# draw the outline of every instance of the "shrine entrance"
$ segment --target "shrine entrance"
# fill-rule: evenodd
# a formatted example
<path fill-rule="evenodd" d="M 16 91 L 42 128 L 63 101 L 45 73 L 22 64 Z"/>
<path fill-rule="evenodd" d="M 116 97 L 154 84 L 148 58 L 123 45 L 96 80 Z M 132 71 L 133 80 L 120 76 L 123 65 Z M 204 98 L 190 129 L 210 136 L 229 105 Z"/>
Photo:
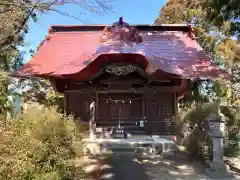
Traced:
<path fill-rule="evenodd" d="M 99 126 L 107 128 L 116 127 L 122 127 L 126 129 L 130 134 L 145 134 L 145 127 L 146 123 L 144 119 L 145 117 L 145 106 L 144 101 L 143 94 L 137 93 L 139 94 L 131 93 L 100 93 L 98 97 L 98 106 L 96 115 L 96 125 Z"/>

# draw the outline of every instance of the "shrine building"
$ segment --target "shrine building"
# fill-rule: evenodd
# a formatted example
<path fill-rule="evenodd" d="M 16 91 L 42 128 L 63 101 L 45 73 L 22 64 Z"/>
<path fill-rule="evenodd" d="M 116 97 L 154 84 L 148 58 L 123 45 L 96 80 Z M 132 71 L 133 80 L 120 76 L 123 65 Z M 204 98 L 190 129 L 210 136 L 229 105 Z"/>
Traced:
<path fill-rule="evenodd" d="M 179 25 L 175 24 L 163 25 L 130 25 L 120 19 L 119 21 L 110 25 L 88 25 L 66 26 L 63 25 L 51 26 L 48 36 L 41 43 L 36 53 L 29 62 L 22 67 L 16 74 L 23 77 L 37 77 L 49 79 L 57 92 L 64 94 L 65 107 L 65 112 L 73 115 L 81 121 L 89 124 L 89 128 L 93 134 L 99 128 L 107 132 L 112 130 L 115 127 L 123 127 L 128 134 L 137 135 L 172 135 L 176 134 L 175 121 L 174 116 L 177 111 L 177 105 L 178 99 L 184 95 L 188 90 L 190 81 L 203 78 L 208 79 L 218 78 L 220 79 L 227 78 L 228 74 L 217 67 L 196 41 L 192 28 L 188 25 Z"/>

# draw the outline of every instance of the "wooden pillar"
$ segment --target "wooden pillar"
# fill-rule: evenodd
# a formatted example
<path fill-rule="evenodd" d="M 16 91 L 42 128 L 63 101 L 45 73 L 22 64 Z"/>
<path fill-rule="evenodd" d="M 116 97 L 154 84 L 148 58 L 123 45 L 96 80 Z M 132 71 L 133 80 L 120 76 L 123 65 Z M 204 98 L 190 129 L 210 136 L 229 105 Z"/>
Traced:
<path fill-rule="evenodd" d="M 67 108 L 68 104 L 68 98 L 67 97 L 68 93 L 66 92 L 64 92 L 64 114 L 67 114 L 68 116 L 68 106 Z"/>
<path fill-rule="evenodd" d="M 144 88 L 145 104 L 145 110 L 146 110 L 145 114 L 147 123 L 146 124 L 146 134 L 147 136 L 151 136 L 152 134 L 151 126 L 152 127 L 151 111 L 152 97 L 153 99 L 152 95 L 153 95 L 152 91 L 150 87 L 146 87 Z"/>

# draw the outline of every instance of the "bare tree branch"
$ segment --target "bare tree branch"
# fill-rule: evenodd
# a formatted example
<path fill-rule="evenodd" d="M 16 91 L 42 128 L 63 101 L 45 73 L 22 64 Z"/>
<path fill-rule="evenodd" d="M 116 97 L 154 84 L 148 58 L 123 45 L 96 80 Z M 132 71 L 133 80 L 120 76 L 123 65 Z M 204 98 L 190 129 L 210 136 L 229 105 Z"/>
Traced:
<path fill-rule="evenodd" d="M 35 5 L 31 8 L 28 14 L 25 19 L 24 18 L 20 26 L 20 27 L 13 33 L 18 36 L 21 32 L 26 24 L 28 20 L 31 16 L 37 6 L 41 0 L 38 0 Z M 10 46 L 11 45 L 11 41 L 9 42 L 10 37 L 11 39 L 11 35 L 9 35 L 9 36 L 5 38 L 0 41 L 0 53 Z"/>
<path fill-rule="evenodd" d="M 50 8 L 49 10 L 52 11 L 56 12 L 64 16 L 67 16 L 80 21 L 84 24 L 86 24 L 86 22 L 79 18 L 69 14 L 70 13 L 59 11 L 61 10 L 58 10 Z"/>
<path fill-rule="evenodd" d="M 33 4 L 29 1 L 23 0 L 2 0 L 0 3 L 0 24 L 2 25 L 0 28 L 0 54 L 6 51 L 7 49 L 20 43 L 22 40 L 23 35 L 27 32 L 27 26 L 28 20 L 32 17 L 35 21 L 37 11 L 43 12 L 48 11 L 52 11 L 60 14 L 64 16 L 67 16 L 80 21 L 81 23 L 86 24 L 86 21 L 79 17 L 77 17 L 67 12 L 63 12 L 60 10 L 51 7 L 58 4 L 58 0 L 53 0 L 48 3 L 42 3 L 41 0 L 37 0 L 37 2 Z M 105 11 L 112 11 L 112 7 L 108 4 L 106 0 L 100 1 L 102 0 L 89 0 L 91 1 L 83 0 L 79 0 L 79 2 L 76 0 L 63 0 L 63 4 L 69 3 L 70 4 L 75 4 L 75 5 L 79 4 L 81 9 L 87 9 L 88 12 L 93 13 L 100 13 L 101 10 Z M 111 1 L 113 0 L 108 0 Z"/>

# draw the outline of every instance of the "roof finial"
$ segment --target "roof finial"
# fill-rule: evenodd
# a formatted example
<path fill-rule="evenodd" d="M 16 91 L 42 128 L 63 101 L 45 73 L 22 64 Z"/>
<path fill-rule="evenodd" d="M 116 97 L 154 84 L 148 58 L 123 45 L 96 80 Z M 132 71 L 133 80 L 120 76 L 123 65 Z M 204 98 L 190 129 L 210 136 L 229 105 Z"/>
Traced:
<path fill-rule="evenodd" d="M 119 24 L 122 25 L 124 24 L 123 19 L 123 17 L 120 17 L 119 20 Z"/>

